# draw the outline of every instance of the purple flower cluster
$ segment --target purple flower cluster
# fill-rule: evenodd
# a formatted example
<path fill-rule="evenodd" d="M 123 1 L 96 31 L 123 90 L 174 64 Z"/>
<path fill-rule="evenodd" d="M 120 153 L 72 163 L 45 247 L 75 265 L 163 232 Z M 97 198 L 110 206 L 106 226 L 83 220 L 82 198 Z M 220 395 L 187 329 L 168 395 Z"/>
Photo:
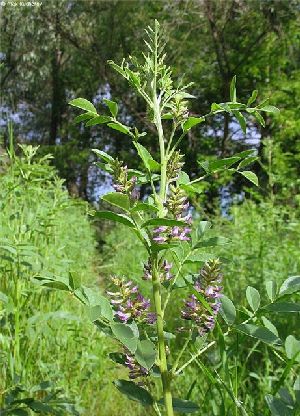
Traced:
<path fill-rule="evenodd" d="M 161 265 L 160 272 L 159 271 L 160 280 L 162 283 L 170 281 L 173 277 L 173 275 L 171 272 L 171 268 L 173 267 L 172 263 L 170 263 L 166 260 L 164 260 Z M 152 270 L 150 262 L 148 262 L 148 263 L 144 265 L 144 272 L 143 277 L 142 275 L 143 280 L 151 280 L 152 278 Z"/>
<path fill-rule="evenodd" d="M 185 211 L 186 213 L 189 207 L 189 203 L 185 193 L 181 188 L 173 185 L 170 185 L 170 192 L 168 196 L 168 198 L 165 204 L 166 207 L 169 213 L 173 215 L 176 219 L 185 221 L 184 214 Z"/>
<path fill-rule="evenodd" d="M 185 303 L 185 308 L 181 313 L 182 318 L 194 322 L 198 328 L 199 335 L 202 336 L 214 328 L 216 320 L 216 317 L 220 309 L 221 305 L 219 298 L 223 295 L 221 294 L 222 288 L 220 285 L 223 277 L 219 267 L 220 263 L 219 260 L 209 260 L 201 270 L 198 278 L 195 283 L 194 287 L 204 298 L 210 307 L 211 311 L 207 310 L 201 302 L 197 299 L 196 295 L 192 294 L 189 296 Z"/>
<path fill-rule="evenodd" d="M 122 162 L 117 159 L 112 163 L 111 169 L 112 167 L 114 182 L 113 187 L 115 190 L 117 192 L 129 195 L 130 199 L 137 200 L 139 197 L 139 193 L 136 188 L 137 176 L 132 176 L 129 180 L 128 175 L 128 169 L 126 165 L 123 167 Z"/>
<path fill-rule="evenodd" d="M 152 324 L 156 322 L 156 314 L 149 311 L 150 305 L 150 299 L 146 299 L 138 290 L 138 286 L 134 286 L 132 281 L 125 282 L 123 279 L 113 278 L 113 283 L 119 289 L 115 292 L 107 291 L 107 293 L 110 297 L 110 302 L 113 306 L 115 310 L 115 316 L 121 321 L 125 323 L 132 319 L 133 319 L 139 322 L 145 322 L 149 324 Z"/>
<path fill-rule="evenodd" d="M 153 232 L 153 241 L 154 241 L 158 244 L 162 244 L 170 242 L 179 241 L 187 241 L 191 240 L 189 235 L 192 230 L 191 229 L 188 225 L 186 226 L 176 226 L 172 227 L 164 226 L 160 226 L 154 229 Z M 188 217 L 188 221 L 189 219 L 191 217 Z"/>
<path fill-rule="evenodd" d="M 145 368 L 140 365 L 135 359 L 134 357 L 127 352 L 125 355 L 125 365 L 129 370 L 129 378 L 133 380 L 134 379 L 141 377 L 145 377 L 149 375 L 149 371 Z"/>
<path fill-rule="evenodd" d="M 167 169 L 167 174 L 169 182 L 173 182 L 177 180 L 181 171 L 182 166 L 183 168 L 184 162 L 182 161 L 183 157 L 183 156 L 179 151 L 175 151 L 174 153 L 173 151 L 172 157 L 168 160 Z"/>
<path fill-rule="evenodd" d="M 153 241 L 158 244 L 162 244 L 170 242 L 179 241 L 189 241 L 190 237 L 189 235 L 191 232 L 192 217 L 187 212 L 189 205 L 187 198 L 183 190 L 176 186 L 170 185 L 170 194 L 165 204 L 169 214 L 177 220 L 181 221 L 186 224 L 182 226 L 159 226 L 153 230 Z"/>

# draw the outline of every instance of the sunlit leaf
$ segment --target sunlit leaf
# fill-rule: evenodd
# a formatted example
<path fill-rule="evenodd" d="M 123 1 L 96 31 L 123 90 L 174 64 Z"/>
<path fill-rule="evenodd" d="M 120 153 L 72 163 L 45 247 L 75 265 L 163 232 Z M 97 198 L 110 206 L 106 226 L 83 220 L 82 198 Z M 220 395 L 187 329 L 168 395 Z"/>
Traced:
<path fill-rule="evenodd" d="M 120 223 L 125 225 L 131 228 L 134 228 L 135 226 L 134 222 L 127 216 L 122 214 L 118 214 L 110 211 L 98 211 L 93 215 L 97 218 L 101 219 L 105 219 Z"/>
<path fill-rule="evenodd" d="M 246 297 L 249 304 L 254 313 L 255 312 L 259 309 L 260 303 L 260 295 L 257 289 L 253 287 L 249 286 L 248 286 L 246 290 Z"/>
<path fill-rule="evenodd" d="M 238 331 L 243 333 L 249 336 L 257 339 L 268 344 L 273 344 L 278 345 L 282 344 L 282 341 L 272 332 L 269 329 L 250 324 L 242 324 L 235 326 Z"/>
<path fill-rule="evenodd" d="M 190 117 L 183 123 L 182 127 L 184 132 L 188 131 L 189 130 L 193 127 L 205 121 L 205 118 L 203 117 Z"/>
<path fill-rule="evenodd" d="M 220 311 L 221 315 L 224 319 L 228 325 L 232 325 L 234 322 L 236 318 L 236 311 L 235 307 L 233 303 L 227 296 L 223 295 L 220 300 L 221 302 L 221 309 Z"/>
<path fill-rule="evenodd" d="M 108 106 L 111 113 L 113 117 L 116 117 L 118 112 L 118 107 L 117 103 L 111 100 L 107 99 L 103 99 L 103 100 L 107 106 Z"/>
<path fill-rule="evenodd" d="M 251 171 L 240 171 L 239 173 L 251 182 L 257 186 L 259 185 L 258 183 L 258 179 L 255 173 Z"/>
<path fill-rule="evenodd" d="M 102 200 L 107 202 L 122 209 L 126 211 L 129 211 L 130 207 L 130 201 L 128 195 L 117 192 L 112 192 L 102 196 Z"/>
<path fill-rule="evenodd" d="M 93 104 L 89 101 L 83 98 L 77 98 L 70 101 L 69 104 L 75 107 L 80 108 L 87 111 L 88 112 L 97 113 L 97 111 Z"/>

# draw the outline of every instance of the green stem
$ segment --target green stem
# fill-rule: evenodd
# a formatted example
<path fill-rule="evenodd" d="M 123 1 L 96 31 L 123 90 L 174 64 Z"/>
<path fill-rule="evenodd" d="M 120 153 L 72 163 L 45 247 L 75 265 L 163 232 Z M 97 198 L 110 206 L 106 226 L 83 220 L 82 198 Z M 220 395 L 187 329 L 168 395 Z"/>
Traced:
<path fill-rule="evenodd" d="M 155 311 L 157 316 L 157 332 L 159 359 L 159 365 L 161 376 L 166 414 L 168 416 L 174 416 L 172 401 L 171 385 L 171 378 L 168 370 L 167 363 L 165 342 L 164 335 L 164 327 L 162 307 L 161 286 L 158 263 L 158 254 L 154 253 L 152 257 L 152 277 L 153 295 L 155 307 Z M 164 218 L 164 204 L 166 196 L 167 178 L 167 158 L 165 152 L 164 134 L 162 125 L 160 103 L 157 94 L 158 55 L 158 32 L 159 26 L 157 20 L 155 23 L 154 56 L 153 87 L 152 85 L 153 101 L 154 119 L 158 134 L 160 151 L 161 173 L 161 179 L 158 206 L 159 210 L 158 215 L 160 218 Z"/>
<path fill-rule="evenodd" d="M 13 352 L 14 359 L 14 363 L 15 373 L 16 371 L 18 375 L 20 371 L 20 296 L 21 292 L 20 281 L 20 261 L 18 256 L 17 265 L 17 271 L 14 284 L 15 284 L 15 292 L 14 307 L 15 305 L 14 314 L 14 354 Z"/>
<path fill-rule="evenodd" d="M 152 276 L 153 294 L 155 307 L 157 318 L 157 333 L 158 341 L 159 361 L 159 365 L 161 376 L 163 388 L 163 392 L 166 411 L 167 416 L 173 416 L 172 396 L 170 386 L 171 388 L 171 381 L 167 366 L 166 350 L 165 346 L 163 317 L 161 301 L 161 286 L 158 269 L 158 261 L 156 254 L 153 260 L 153 272 Z"/>
<path fill-rule="evenodd" d="M 167 159 L 165 153 L 164 135 L 162 125 L 160 113 L 159 103 L 155 92 L 154 99 L 154 105 L 155 123 L 157 128 L 159 141 L 160 151 L 161 174 L 161 178 L 159 198 L 159 216 L 162 217 L 164 216 L 164 204 L 166 195 L 167 179 Z"/>
<path fill-rule="evenodd" d="M 172 370 L 172 374 L 175 374 L 181 358 L 189 343 L 191 339 L 191 333 L 190 331 L 189 335 L 186 340 L 174 363 Z"/>

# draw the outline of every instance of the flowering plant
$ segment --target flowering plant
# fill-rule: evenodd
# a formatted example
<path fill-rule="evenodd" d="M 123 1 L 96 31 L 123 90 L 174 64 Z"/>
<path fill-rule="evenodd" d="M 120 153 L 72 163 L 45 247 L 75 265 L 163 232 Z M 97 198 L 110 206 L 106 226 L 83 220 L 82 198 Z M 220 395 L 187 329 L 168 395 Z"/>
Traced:
<path fill-rule="evenodd" d="M 246 321 L 234 326 L 236 311 L 230 299 L 223 295 L 223 278 L 220 260 L 204 253 L 203 248 L 219 244 L 223 239 L 214 237 L 206 239 L 206 233 L 211 225 L 206 221 L 200 221 L 197 227 L 193 226 L 192 210 L 188 201 L 188 195 L 199 192 L 198 183 L 211 174 L 224 170 L 232 174 L 236 172 L 257 185 L 257 176 L 244 168 L 256 159 L 252 150 L 242 152 L 229 158 L 200 164 L 206 173 L 201 177 L 192 179 L 182 170 L 184 163 L 179 147 L 190 130 L 211 116 L 226 112 L 236 118 L 242 129 L 246 130 L 245 113 L 255 117 L 264 126 L 261 112 L 277 112 L 276 108 L 264 102 L 253 107 L 258 91 L 254 91 L 246 104 L 237 101 L 234 76 L 230 86 L 230 102 L 217 104 L 213 102 L 210 112 L 203 116 L 189 115 L 188 103 L 193 97 L 187 90 L 192 84 L 174 86 L 171 68 L 166 65 L 163 41 L 159 25 L 156 20 L 154 26 L 146 29 L 147 38 L 145 42 L 148 50 L 143 56 L 142 63 L 132 57 L 118 65 L 110 60 L 110 64 L 146 102 L 148 119 L 156 127 L 160 157 L 157 162 L 142 143 L 146 133 L 124 124 L 118 118 L 118 104 L 112 100 L 104 99 L 110 114 L 100 114 L 92 103 L 82 98 L 73 99 L 70 104 L 86 112 L 76 117 L 75 122 L 85 121 L 87 127 L 102 124 L 129 137 L 143 165 L 143 170 L 131 170 L 120 160 L 101 150 L 93 149 L 100 160 L 97 165 L 112 176 L 114 191 L 103 196 L 103 200 L 118 208 L 110 211 L 97 211 L 94 217 L 120 223 L 132 230 L 145 248 L 148 256 L 144 266 L 142 279 L 153 289 L 151 299 L 146 298 L 135 283 L 124 277 L 112 277 L 112 286 L 107 292 L 107 298 L 75 284 L 73 280 L 64 283 L 89 309 L 91 319 L 101 331 L 117 340 L 122 349 L 110 354 L 110 358 L 129 370 L 129 380 L 116 380 L 115 386 L 131 399 L 151 408 L 155 414 L 172 416 L 174 411 L 188 413 L 198 411 L 198 405 L 190 401 L 172 397 L 172 381 L 182 374 L 185 369 L 216 343 L 207 339 L 216 327 L 222 341 L 233 329 L 270 344 L 280 345 L 280 339 L 269 329 L 249 324 L 250 319 L 256 321 L 261 299 L 256 289 L 248 287 L 247 298 L 252 309 Z M 182 293 L 181 311 L 175 319 L 179 323 L 175 334 L 168 333 L 169 321 L 174 321 L 174 317 L 168 316 L 167 311 L 171 299 L 181 297 L 178 293 Z M 143 200 L 139 200 L 139 187 L 148 183 L 152 192 Z M 186 362 L 182 361 L 191 342 L 197 346 L 196 352 Z M 158 392 L 157 379 L 161 380 L 163 398 L 155 397 L 154 391 Z M 220 313 L 228 327 L 224 332 L 218 321 Z M 281 296 L 274 290 L 272 302 Z M 179 353 L 175 343 L 180 343 Z M 196 266 L 198 272 L 191 275 Z"/>

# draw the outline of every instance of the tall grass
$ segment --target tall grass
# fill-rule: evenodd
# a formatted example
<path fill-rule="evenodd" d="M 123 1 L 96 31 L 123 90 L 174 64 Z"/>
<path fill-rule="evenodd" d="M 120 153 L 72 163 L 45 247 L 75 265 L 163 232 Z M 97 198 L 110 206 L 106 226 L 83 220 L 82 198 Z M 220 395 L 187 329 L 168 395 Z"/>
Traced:
<path fill-rule="evenodd" d="M 50 156 L 39 159 L 36 154 L 37 149 L 26 145 L 21 149 L 21 155 L 16 157 L 12 146 L 9 155 L 4 154 L 1 159 L 0 190 L 1 211 L 0 216 L 0 366 L 0 408 L 7 409 L 12 394 L 16 395 L 15 400 L 31 397 L 43 398 L 48 394 L 62 390 L 56 398 L 60 403 L 53 405 L 59 415 L 79 412 L 83 415 L 99 414 L 112 415 L 118 414 L 118 407 L 122 402 L 116 403 L 115 397 L 119 394 L 111 389 L 110 366 L 106 356 L 107 343 L 103 337 L 88 320 L 84 311 L 79 308 L 77 302 L 63 293 L 39 287 L 37 275 L 52 275 L 71 278 L 99 289 L 100 278 L 94 230 L 88 219 L 88 205 L 82 201 L 70 198 L 56 172 L 49 164 Z M 33 414 L 33 410 L 21 403 L 19 410 L 12 410 L 2 414 Z M 124 415 L 130 414 L 130 405 L 126 411 Z M 12 409 L 19 406 L 11 404 Z"/>

